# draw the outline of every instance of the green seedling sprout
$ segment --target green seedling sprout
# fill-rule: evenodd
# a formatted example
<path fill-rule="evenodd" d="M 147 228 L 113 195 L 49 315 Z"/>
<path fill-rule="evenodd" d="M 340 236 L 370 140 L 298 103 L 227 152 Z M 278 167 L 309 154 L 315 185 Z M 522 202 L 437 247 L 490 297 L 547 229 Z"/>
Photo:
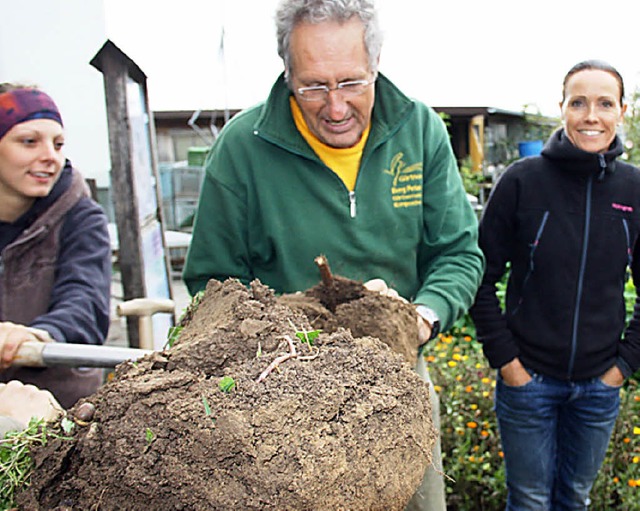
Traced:
<path fill-rule="evenodd" d="M 231 392 L 235 388 L 236 384 L 234 379 L 233 378 L 228 376 L 224 376 L 224 377 L 220 379 L 218 385 L 221 391 L 227 393 Z"/>
<path fill-rule="evenodd" d="M 308 331 L 303 330 L 296 327 L 290 319 L 289 321 L 290 325 L 296 330 L 295 335 L 300 341 L 302 344 L 306 344 L 308 345 L 310 352 L 313 345 L 319 334 L 323 331 L 319 329 Z"/>
<path fill-rule="evenodd" d="M 204 408 L 206 416 L 210 416 L 212 415 L 212 411 L 207 399 L 203 394 L 202 399 Z"/>
<path fill-rule="evenodd" d="M 147 443 L 147 445 L 149 445 L 156 439 L 156 435 L 155 434 L 151 429 L 147 427 L 145 430 L 145 439 Z"/>
<path fill-rule="evenodd" d="M 163 349 L 172 348 L 174 344 L 178 338 L 183 329 L 183 326 L 174 326 L 169 328 L 167 340 Z"/>
<path fill-rule="evenodd" d="M 202 400 L 205 412 L 205 415 L 211 419 L 215 426 L 215 419 L 212 415 L 212 411 L 207 399 L 203 394 L 202 399 Z"/>

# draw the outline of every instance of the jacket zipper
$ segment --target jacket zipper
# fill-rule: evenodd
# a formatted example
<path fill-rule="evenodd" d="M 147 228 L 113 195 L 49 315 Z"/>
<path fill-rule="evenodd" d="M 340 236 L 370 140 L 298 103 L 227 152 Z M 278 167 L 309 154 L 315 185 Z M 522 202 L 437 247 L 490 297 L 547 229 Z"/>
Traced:
<path fill-rule="evenodd" d="M 575 308 L 574 313 L 571 343 L 571 354 L 569 359 L 568 374 L 568 379 L 571 379 L 573 373 L 577 348 L 578 334 L 578 330 L 580 318 L 580 310 L 583 288 L 587 253 L 589 237 L 593 179 L 592 174 L 588 180 L 587 185 L 585 211 L 585 220 L 582 251 Z M 598 159 L 600 167 L 600 172 L 598 176 L 598 180 L 602 180 L 606 169 L 606 162 L 603 154 L 598 154 Z"/>
<path fill-rule="evenodd" d="M 623 227 L 625 232 L 627 248 L 627 266 L 626 277 L 625 281 L 628 281 L 631 277 L 631 269 L 633 260 L 632 253 L 630 235 L 628 222 L 626 218 L 622 218 Z"/>
<path fill-rule="evenodd" d="M 534 241 L 530 244 L 529 261 L 529 268 L 523 280 L 521 296 L 517 305 L 514 309 L 511 314 L 515 315 L 518 311 L 523 302 L 523 298 L 525 290 L 527 283 L 534 271 L 534 255 L 537 248 L 549 216 L 549 211 L 545 211 Z"/>
<path fill-rule="evenodd" d="M 356 198 L 355 191 L 349 191 L 350 215 L 352 219 L 356 217 Z"/>

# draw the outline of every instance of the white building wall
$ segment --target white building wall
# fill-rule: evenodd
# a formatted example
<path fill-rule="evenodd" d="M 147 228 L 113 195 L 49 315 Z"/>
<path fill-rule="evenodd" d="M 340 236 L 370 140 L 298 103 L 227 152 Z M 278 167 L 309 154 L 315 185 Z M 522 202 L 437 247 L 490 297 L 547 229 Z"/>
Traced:
<path fill-rule="evenodd" d="M 98 187 L 109 187 L 110 162 L 106 111 L 102 74 L 88 63 L 107 40 L 103 0 L 45 0 L 11 1 L 1 0 L 2 10 L 0 17 L 0 82 L 16 82 L 36 85 L 52 96 L 61 111 L 66 133 L 66 155 L 85 177 L 96 179 Z"/>

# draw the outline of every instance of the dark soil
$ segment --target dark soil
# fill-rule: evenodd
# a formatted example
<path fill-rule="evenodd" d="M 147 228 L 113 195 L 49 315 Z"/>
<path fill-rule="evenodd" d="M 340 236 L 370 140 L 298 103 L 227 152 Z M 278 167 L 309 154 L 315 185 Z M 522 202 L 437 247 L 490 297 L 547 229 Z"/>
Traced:
<path fill-rule="evenodd" d="M 431 458 L 430 452 L 436 435 L 431 422 L 427 388 L 403 358 L 409 352 L 401 341 L 398 355 L 386 345 L 397 345 L 396 334 L 405 315 L 407 329 L 415 328 L 415 318 L 402 302 L 366 291 L 360 284 L 343 281 L 352 296 L 345 300 L 334 290 L 315 288 L 305 293 L 276 299 L 271 290 L 255 281 L 249 290 L 234 280 L 210 282 L 203 298 L 172 349 L 118 366 L 114 379 L 87 400 L 96 405 L 93 420 L 76 426 L 70 440 L 57 440 L 33 452 L 36 467 L 30 488 L 19 496 L 21 509 L 28 510 L 402 510 L 416 489 Z M 290 351 L 290 340 L 299 355 L 284 361 L 262 381 L 255 382 L 274 359 Z M 296 331 L 311 331 L 320 325 L 323 330 L 312 349 L 300 343 Z M 222 392 L 218 384 L 223 376 L 233 377 L 235 390 Z M 316 298 L 329 290 L 335 314 Z M 298 311 L 316 310 L 312 321 Z M 392 335 L 385 343 L 369 335 Z M 82 402 L 69 412 L 77 415 Z M 391 318 L 397 324 L 387 331 Z M 287 301 L 299 304 L 288 308 Z"/>

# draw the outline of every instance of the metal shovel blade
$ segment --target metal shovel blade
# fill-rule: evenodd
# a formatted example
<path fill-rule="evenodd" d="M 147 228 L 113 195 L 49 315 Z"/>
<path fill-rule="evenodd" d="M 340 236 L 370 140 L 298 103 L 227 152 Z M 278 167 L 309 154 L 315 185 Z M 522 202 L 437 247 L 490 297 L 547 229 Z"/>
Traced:
<path fill-rule="evenodd" d="M 109 346 L 57 343 L 25 342 L 20 347 L 12 365 L 31 367 L 101 367 L 110 368 L 128 360 L 134 361 L 148 354 L 153 353 L 153 350 Z"/>

